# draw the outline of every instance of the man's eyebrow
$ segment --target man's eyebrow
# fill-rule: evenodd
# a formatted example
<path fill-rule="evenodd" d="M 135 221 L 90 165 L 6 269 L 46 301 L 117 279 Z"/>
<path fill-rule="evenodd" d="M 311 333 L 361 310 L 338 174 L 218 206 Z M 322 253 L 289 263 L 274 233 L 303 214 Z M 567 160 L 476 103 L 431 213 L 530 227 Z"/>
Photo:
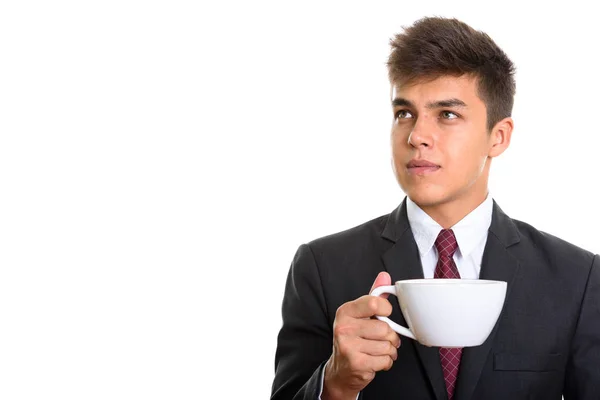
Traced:
<path fill-rule="evenodd" d="M 396 107 L 397 106 L 404 106 L 414 108 L 413 104 L 409 100 L 402 98 L 394 98 L 392 102 L 392 106 Z"/>
<path fill-rule="evenodd" d="M 459 99 L 455 98 L 440 100 L 439 101 L 431 102 L 426 105 L 426 108 L 431 109 L 456 107 L 463 108 L 467 107 L 466 103 Z M 404 106 L 414 108 L 414 106 L 412 102 L 404 98 L 395 98 L 392 102 L 392 106 L 396 107 L 399 106 Z"/>
<path fill-rule="evenodd" d="M 428 103 L 425 108 L 431 109 L 442 108 L 446 108 L 457 107 L 462 108 L 467 107 L 466 103 L 465 103 L 461 100 L 456 98 L 452 98 L 450 99 L 442 100 L 434 102 Z"/>

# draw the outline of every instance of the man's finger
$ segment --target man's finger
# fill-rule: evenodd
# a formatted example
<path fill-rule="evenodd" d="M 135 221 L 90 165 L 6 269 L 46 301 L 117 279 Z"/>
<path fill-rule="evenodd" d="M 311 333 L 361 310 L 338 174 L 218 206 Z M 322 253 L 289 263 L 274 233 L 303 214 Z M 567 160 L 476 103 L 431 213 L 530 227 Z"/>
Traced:
<path fill-rule="evenodd" d="M 392 284 L 391 276 L 387 272 L 383 271 L 378 274 L 369 292 L 370 293 L 376 288 L 382 286 L 387 286 Z M 390 294 L 383 294 L 379 296 L 385 299 L 387 299 L 389 295 Z"/>
<path fill-rule="evenodd" d="M 396 348 L 400 347 L 401 341 L 399 335 L 389 327 L 387 323 L 375 319 L 361 320 L 357 325 L 356 335 L 364 339 L 373 340 L 386 341 L 390 343 Z"/>
<path fill-rule="evenodd" d="M 353 318 L 369 318 L 375 315 L 386 316 L 391 315 L 392 307 L 389 301 L 385 299 L 368 295 L 365 295 L 356 300 L 343 305 L 343 314 Z"/>
<path fill-rule="evenodd" d="M 386 340 L 372 340 L 364 339 L 359 342 L 361 352 L 373 356 L 380 356 L 387 355 L 391 357 L 395 361 L 397 358 L 397 347 L 393 345 L 393 344 Z"/>

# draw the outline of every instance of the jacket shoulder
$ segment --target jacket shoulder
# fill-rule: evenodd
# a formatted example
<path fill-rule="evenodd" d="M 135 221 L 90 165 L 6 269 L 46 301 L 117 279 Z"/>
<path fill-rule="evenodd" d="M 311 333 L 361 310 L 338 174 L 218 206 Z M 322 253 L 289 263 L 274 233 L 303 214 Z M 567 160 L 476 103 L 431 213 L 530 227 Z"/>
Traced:
<path fill-rule="evenodd" d="M 521 239 L 531 246 L 541 255 L 550 261 L 557 261 L 568 260 L 569 264 L 582 264 L 589 268 L 594 258 L 594 254 L 589 251 L 549 233 L 539 230 L 529 224 L 519 220 L 512 219 L 519 232 Z"/>
<path fill-rule="evenodd" d="M 320 253 L 326 250 L 338 250 L 347 252 L 348 250 L 353 249 L 360 251 L 368 248 L 372 250 L 374 243 L 379 242 L 383 231 L 391 214 L 386 214 L 373 219 L 361 224 L 348 229 L 331 234 L 312 240 L 308 244 L 315 252 Z"/>

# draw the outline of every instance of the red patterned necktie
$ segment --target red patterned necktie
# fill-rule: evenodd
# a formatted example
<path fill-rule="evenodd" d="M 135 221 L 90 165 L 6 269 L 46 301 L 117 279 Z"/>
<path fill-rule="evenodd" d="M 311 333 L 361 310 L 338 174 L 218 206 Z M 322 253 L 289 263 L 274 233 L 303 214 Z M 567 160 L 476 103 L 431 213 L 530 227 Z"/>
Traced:
<path fill-rule="evenodd" d="M 435 242 L 435 245 L 439 256 L 434 275 L 434 278 L 449 278 L 460 279 L 460 275 L 453 259 L 453 256 L 458 247 L 455 235 L 452 230 L 444 229 L 439 234 Z M 462 348 L 445 348 L 441 347 L 439 351 L 446 387 L 448 399 L 453 400 L 457 376 L 461 358 Z"/>

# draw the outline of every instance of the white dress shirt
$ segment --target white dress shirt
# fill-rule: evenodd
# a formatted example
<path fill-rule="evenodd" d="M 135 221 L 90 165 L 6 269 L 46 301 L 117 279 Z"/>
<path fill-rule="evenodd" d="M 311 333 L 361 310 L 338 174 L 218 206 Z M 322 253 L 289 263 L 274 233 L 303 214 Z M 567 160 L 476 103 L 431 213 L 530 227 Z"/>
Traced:
<path fill-rule="evenodd" d="M 453 257 L 462 279 L 479 279 L 482 258 L 492 217 L 493 201 L 489 194 L 485 201 L 451 228 L 457 238 L 458 248 Z M 407 215 L 413 235 L 418 247 L 425 278 L 433 278 L 438 258 L 438 252 L 434 245 L 439 233 L 443 228 L 411 200 L 407 197 Z"/>
<path fill-rule="evenodd" d="M 492 197 L 488 194 L 487 198 L 479 206 L 450 228 L 456 236 L 458 247 L 453 257 L 460 274 L 461 279 L 479 279 L 482 258 L 487 239 L 488 231 L 491 224 L 493 207 Z M 438 252 L 434 245 L 438 235 L 443 228 L 411 200 L 407 196 L 407 215 L 413 235 L 418 247 L 423 270 L 424 278 L 433 278 L 438 258 Z M 323 388 L 324 368 L 321 377 L 321 391 L 318 396 L 320 400 Z"/>

